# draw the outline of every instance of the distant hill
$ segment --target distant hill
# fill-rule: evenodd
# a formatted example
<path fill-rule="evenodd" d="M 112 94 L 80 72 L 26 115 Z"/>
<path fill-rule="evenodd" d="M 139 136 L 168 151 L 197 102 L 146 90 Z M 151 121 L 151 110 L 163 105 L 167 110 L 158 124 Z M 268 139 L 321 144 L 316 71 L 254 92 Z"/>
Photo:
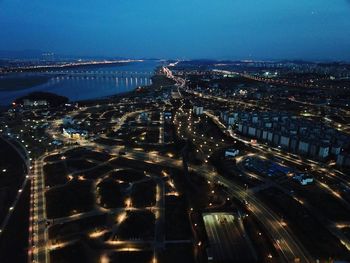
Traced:
<path fill-rule="evenodd" d="M 91 55 L 77 55 L 57 54 L 52 52 L 48 52 L 40 50 L 33 50 L 27 49 L 29 50 L 0 50 L 0 60 L 44 60 L 48 59 L 61 60 L 74 60 L 78 59 L 95 60 L 104 60 L 102 59 L 111 60 L 118 60 L 129 59 L 129 58 L 121 56 L 109 56 L 95 55 L 97 56 Z M 55 55 L 52 57 L 48 58 L 43 55 L 46 53 L 52 53 Z"/>
<path fill-rule="evenodd" d="M 18 104 L 23 104 L 23 102 L 25 99 L 34 100 L 46 100 L 49 104 L 51 106 L 55 107 L 63 105 L 69 102 L 69 99 L 66 97 L 58 95 L 53 93 L 45 92 L 33 92 L 25 96 L 19 98 L 15 100 L 15 103 Z"/>

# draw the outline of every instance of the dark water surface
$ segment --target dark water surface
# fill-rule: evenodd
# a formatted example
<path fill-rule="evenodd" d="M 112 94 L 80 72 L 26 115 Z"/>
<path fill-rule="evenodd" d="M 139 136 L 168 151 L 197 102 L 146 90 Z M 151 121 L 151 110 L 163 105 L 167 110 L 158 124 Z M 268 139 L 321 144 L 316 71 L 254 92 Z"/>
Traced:
<path fill-rule="evenodd" d="M 9 105 L 17 98 L 34 91 L 45 91 L 54 93 L 68 97 L 71 100 L 81 100 L 99 98 L 130 91 L 139 86 L 147 85 L 151 84 L 151 77 L 156 67 L 161 64 L 157 61 L 146 60 L 142 62 L 134 62 L 121 65 L 99 66 L 82 67 L 78 68 L 61 70 L 60 69 L 43 72 L 31 72 L 6 74 L 0 75 L 0 105 Z"/>

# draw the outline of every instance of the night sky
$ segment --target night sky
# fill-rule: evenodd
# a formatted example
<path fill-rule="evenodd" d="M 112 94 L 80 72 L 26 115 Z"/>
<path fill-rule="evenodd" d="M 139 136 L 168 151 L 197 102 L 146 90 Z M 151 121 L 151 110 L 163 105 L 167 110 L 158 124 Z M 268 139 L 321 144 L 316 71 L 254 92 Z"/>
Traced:
<path fill-rule="evenodd" d="M 350 0 L 344 0 L 176 0 L 170 1 L 162 0 L 0 0 L 0 50 L 12 50 L 35 49 L 70 55 L 96 55 L 138 57 L 179 58 L 257 59 L 296 59 L 319 60 L 350 60 Z"/>

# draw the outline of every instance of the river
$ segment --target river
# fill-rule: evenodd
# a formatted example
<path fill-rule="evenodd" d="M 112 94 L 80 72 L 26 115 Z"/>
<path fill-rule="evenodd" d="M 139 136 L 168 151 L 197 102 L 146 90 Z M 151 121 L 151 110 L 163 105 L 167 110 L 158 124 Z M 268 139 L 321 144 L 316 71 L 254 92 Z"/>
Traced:
<path fill-rule="evenodd" d="M 15 73 L 0 75 L 0 105 L 9 105 L 17 98 L 34 91 L 45 91 L 50 92 L 68 97 L 72 101 L 100 98 L 130 91 L 139 86 L 150 85 L 152 76 L 156 67 L 160 65 L 159 61 L 150 60 L 146 60 L 141 62 L 133 62 L 120 65 L 96 66 L 80 67 L 78 68 L 50 70 L 45 72 L 35 72 Z"/>

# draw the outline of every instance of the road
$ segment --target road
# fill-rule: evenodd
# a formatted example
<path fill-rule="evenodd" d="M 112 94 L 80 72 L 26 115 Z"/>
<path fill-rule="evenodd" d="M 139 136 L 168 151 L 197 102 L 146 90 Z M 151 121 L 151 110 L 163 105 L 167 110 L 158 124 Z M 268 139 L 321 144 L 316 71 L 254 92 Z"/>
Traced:
<path fill-rule="evenodd" d="M 280 253 L 285 262 L 291 262 L 296 258 L 300 258 L 302 262 L 312 262 L 306 252 L 301 247 L 296 240 L 280 222 L 279 217 L 271 211 L 259 200 L 252 196 L 247 196 L 246 191 L 225 178 L 219 175 L 208 166 L 204 165 L 199 167 L 195 166 L 190 167 L 192 170 L 200 174 L 210 180 L 215 180 L 219 181 L 228 187 L 229 194 L 240 200 L 247 200 L 250 204 L 251 210 L 262 224 L 268 229 L 270 230 L 270 235 L 278 244 Z M 36 262 L 48 262 L 47 251 L 46 246 L 40 247 L 40 245 L 48 243 L 46 232 L 46 219 L 44 193 L 44 181 L 42 169 L 42 159 L 36 164 L 35 177 L 35 190 L 34 199 L 40 208 L 36 207 L 35 211 L 34 220 L 38 226 L 36 229 L 37 236 L 36 243 L 39 249 L 35 250 L 35 257 L 38 261 Z M 147 153 L 142 151 L 138 151 L 128 150 L 127 154 L 123 157 L 125 158 L 167 166 L 182 169 L 182 163 L 181 161 L 151 153 Z M 90 143 L 84 146 L 91 146 L 94 148 L 107 151 L 115 154 L 119 152 L 119 148 L 106 146 L 105 147 L 99 146 L 93 143 Z"/>
<path fill-rule="evenodd" d="M 162 110 L 160 113 L 159 128 L 159 144 L 163 144 L 164 142 L 164 106 Z"/>
<path fill-rule="evenodd" d="M 228 213 L 204 213 L 203 218 L 209 241 L 209 245 L 213 255 L 214 262 L 257 262 L 257 257 L 251 243 L 246 234 L 243 226 L 241 217 L 236 217 Z"/>
<path fill-rule="evenodd" d="M 255 174 L 259 179 L 268 181 L 266 183 L 248 190 L 249 193 L 255 193 L 258 191 L 265 189 L 269 187 L 276 187 L 281 191 L 287 196 L 289 196 L 299 202 L 321 225 L 331 233 L 350 251 L 350 241 L 343 232 L 339 230 L 339 228 L 334 227 L 335 223 L 330 220 L 325 216 L 323 212 L 316 208 L 307 200 L 303 199 L 295 193 L 291 193 L 291 191 L 280 185 L 282 180 L 288 180 L 288 177 L 286 176 L 279 179 L 278 182 L 263 178 L 261 175 Z M 247 176 L 253 173 L 247 171 L 242 164 L 243 162 L 241 161 L 237 163 L 237 167 L 241 170 L 239 171 Z M 338 200 L 343 203 L 346 208 L 349 208 L 349 203 L 345 200 L 339 196 Z M 332 193 L 332 190 L 328 189 L 326 185 L 325 186 L 318 186 L 323 190 Z M 316 182 L 318 185 L 321 183 L 316 180 Z"/>
<path fill-rule="evenodd" d="M 154 249 L 156 255 L 160 252 L 157 250 L 164 248 L 165 244 L 164 219 L 165 193 L 163 178 L 153 177 L 157 184 L 156 205 L 152 207 L 138 208 L 129 207 L 125 208 L 108 209 L 102 208 L 83 213 L 61 218 L 56 218 L 52 220 L 47 219 L 46 212 L 45 187 L 43 165 L 44 167 L 44 159 L 51 154 L 59 153 L 57 151 L 45 154 L 35 161 L 34 172 L 32 178 L 32 198 L 31 202 L 33 205 L 31 211 L 31 237 L 33 242 L 32 253 L 34 262 L 42 263 L 46 263 L 50 262 L 49 252 L 52 248 L 56 248 L 58 246 L 51 245 L 48 236 L 48 222 L 52 225 L 59 224 L 63 224 L 68 222 L 102 214 L 115 214 L 130 211 L 150 211 L 156 214 L 155 233 L 155 239 L 151 243 Z M 97 150 L 105 151 L 111 154 L 118 154 L 120 150 L 120 147 L 101 146 L 94 143 L 85 142 L 84 146 Z M 147 155 L 147 157 L 141 152 L 135 151 L 126 155 L 132 159 L 143 160 L 147 158 L 154 160 L 154 155 Z M 75 148 L 72 146 L 60 151 L 63 152 Z"/>
<path fill-rule="evenodd" d="M 234 197 L 239 200 L 247 200 L 251 211 L 260 222 L 268 230 L 271 237 L 274 241 L 280 255 L 281 261 L 286 262 L 291 262 L 298 258 L 303 262 L 314 262 L 311 257 L 295 237 L 291 233 L 288 228 L 281 223 L 279 217 L 261 201 L 252 195 L 248 195 L 244 188 L 238 186 L 216 172 L 211 166 L 207 165 L 197 166 L 191 165 L 190 170 L 194 171 L 209 180 L 219 181 L 227 187 L 229 195 Z M 122 158 L 133 159 L 139 161 L 162 165 L 166 167 L 172 167 L 182 169 L 183 167 L 182 161 L 162 156 L 155 153 L 148 153 L 141 151 L 135 151 L 130 149 Z M 44 207 L 45 200 L 43 188 L 44 182 L 43 173 L 36 169 L 36 173 L 38 178 L 35 182 L 36 189 L 35 200 L 39 200 L 40 207 Z M 46 219 L 45 208 L 36 211 L 37 220 L 39 225 L 38 232 L 39 240 L 38 244 L 46 240 L 45 233 L 45 229 L 40 222 L 46 223 Z M 93 143 L 85 142 L 83 146 L 91 146 L 92 148 L 107 151 L 110 153 L 119 154 L 119 147 L 100 146 Z M 185 87 L 186 81 L 180 78 L 173 76 L 171 72 L 168 72 L 167 75 L 174 79 L 179 87 Z M 38 250 L 38 258 L 40 262 L 44 262 L 40 256 L 47 253 L 47 249 L 42 250 Z M 156 241 L 160 239 L 156 232 Z M 38 167 L 42 168 L 42 164 L 39 162 Z M 166 67 L 163 71 L 167 71 Z"/>
<path fill-rule="evenodd" d="M 43 160 L 46 156 L 46 154 L 35 161 L 34 166 L 34 172 L 32 177 L 32 181 L 31 208 L 31 222 L 33 249 L 33 258 L 34 262 L 42 262 L 49 263 L 50 261 L 49 253 L 48 248 L 49 242 L 47 226 L 46 208 L 45 189 L 45 181 L 43 167 Z"/>
<path fill-rule="evenodd" d="M 281 259 L 285 262 L 291 262 L 298 258 L 303 262 L 315 262 L 312 258 L 296 238 L 290 232 L 287 227 L 283 225 L 279 217 L 261 201 L 252 195 L 248 195 L 245 189 L 238 186 L 229 180 L 217 173 L 214 169 L 207 165 L 197 166 L 192 165 L 190 169 L 195 172 L 210 180 L 214 180 L 226 186 L 230 195 L 240 200 L 246 200 L 249 202 L 251 211 L 255 216 L 265 227 L 269 232 L 272 239 L 275 240 Z M 159 156 L 155 159 L 151 154 L 143 152 L 129 152 L 127 158 L 143 161 L 151 160 L 152 163 L 180 169 L 182 168 L 182 163 L 178 161 L 167 157 Z"/>
<path fill-rule="evenodd" d="M 314 262 L 314 260 L 304 248 L 299 241 L 288 229 L 288 227 L 284 226 L 278 216 L 262 202 L 253 195 L 248 195 L 244 188 L 240 187 L 224 177 L 220 175 L 212 168 L 206 165 L 203 165 L 199 167 L 190 166 L 192 170 L 202 175 L 208 179 L 218 181 L 226 186 L 229 194 L 239 200 L 245 200 L 249 202 L 251 211 L 255 216 L 265 227 L 269 232 L 271 238 L 275 241 L 275 245 L 278 249 L 279 255 L 284 262 L 291 262 L 298 258 L 303 262 Z M 217 117 L 207 113 L 208 117 L 212 117 L 215 123 L 219 122 Z M 169 74 L 170 78 L 173 74 Z"/>

